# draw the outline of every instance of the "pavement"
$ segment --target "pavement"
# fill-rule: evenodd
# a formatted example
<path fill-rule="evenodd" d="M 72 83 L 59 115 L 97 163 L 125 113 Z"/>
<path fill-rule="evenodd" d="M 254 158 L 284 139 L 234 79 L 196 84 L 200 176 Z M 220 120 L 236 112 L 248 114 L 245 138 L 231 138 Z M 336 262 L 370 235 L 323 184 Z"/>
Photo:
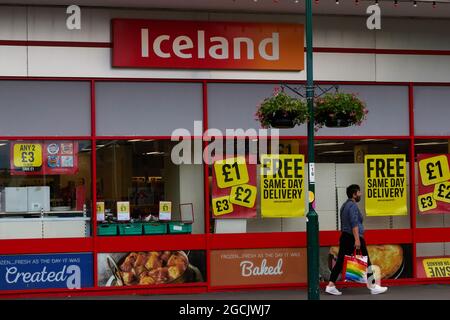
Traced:
<path fill-rule="evenodd" d="M 250 291 L 228 292 L 215 292 L 196 294 L 149 295 L 122 295 L 106 296 L 84 297 L 73 297 L 64 299 L 101 300 L 307 300 L 307 293 L 306 289 L 299 289 L 295 290 L 278 290 L 262 291 L 256 290 Z M 357 287 L 339 288 L 343 292 L 343 296 L 332 296 L 327 294 L 321 289 L 320 300 L 450 300 L 450 285 L 445 284 L 434 284 L 430 285 L 414 285 L 396 286 L 390 287 L 386 293 L 378 295 L 371 295 L 368 289 L 364 287 Z"/>

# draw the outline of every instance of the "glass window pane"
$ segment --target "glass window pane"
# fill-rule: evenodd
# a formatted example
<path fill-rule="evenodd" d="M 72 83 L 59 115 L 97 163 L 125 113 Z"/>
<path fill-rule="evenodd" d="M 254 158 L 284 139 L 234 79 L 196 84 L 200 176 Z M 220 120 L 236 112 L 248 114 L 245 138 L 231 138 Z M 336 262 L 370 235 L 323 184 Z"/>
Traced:
<path fill-rule="evenodd" d="M 0 182 L 1 188 L 0 239 L 51 238 L 73 238 L 90 237 L 91 213 L 91 141 L 0 141 Z"/>
<path fill-rule="evenodd" d="M 361 140 L 321 140 L 316 142 L 315 147 L 316 171 L 319 181 L 316 182 L 316 204 L 319 217 L 319 222 L 320 230 L 340 230 L 340 219 L 339 210 L 343 203 L 347 200 L 346 189 L 350 184 L 356 184 L 360 186 L 362 194 L 365 195 L 364 158 L 365 155 L 376 154 L 402 154 L 406 155 L 407 195 L 408 215 L 404 216 L 366 216 L 365 209 L 365 199 L 364 195 L 358 205 L 364 217 L 363 224 L 366 230 L 375 229 L 402 229 L 410 227 L 409 206 L 409 189 L 408 185 L 409 175 L 409 140 L 363 139 Z"/>
<path fill-rule="evenodd" d="M 202 90 L 201 84 L 183 83 L 128 83 L 106 82 L 96 82 L 97 134 L 105 136 L 171 136 L 174 129 L 184 128 L 190 131 L 193 136 L 194 121 L 202 121 L 203 117 Z"/>
<path fill-rule="evenodd" d="M 0 81 L 0 111 L 2 116 L 0 118 L 0 135 L 5 136 L 85 136 L 90 135 L 91 122 L 90 93 L 90 83 L 86 82 L 64 81 L 65 82 L 51 81 Z"/>
<path fill-rule="evenodd" d="M 367 120 L 360 126 L 352 126 L 345 128 L 331 128 L 323 127 L 317 133 L 318 136 L 376 136 L 383 135 L 388 136 L 405 135 L 409 135 L 409 112 L 408 87 L 404 86 L 367 86 L 339 85 L 339 91 L 349 93 L 354 93 L 365 103 L 368 110 Z M 381 122 L 383 126 L 381 130 L 380 126 Z M 324 84 L 323 88 L 328 88 Z M 316 95 L 320 93 L 316 91 Z"/>
<path fill-rule="evenodd" d="M 226 84 L 220 83 L 218 84 L 208 84 L 208 121 L 209 128 L 213 128 L 218 129 L 225 133 L 226 129 L 253 129 L 257 130 L 261 128 L 259 121 L 255 120 L 255 114 L 257 111 L 257 107 L 266 97 L 270 97 L 273 93 L 275 87 L 279 87 L 279 84 Z M 306 125 L 302 125 L 291 129 L 280 129 L 280 136 L 306 136 L 307 132 Z M 287 89 L 284 89 L 286 93 L 296 98 L 296 95 Z"/>
<path fill-rule="evenodd" d="M 134 234 L 148 234 L 185 233 L 204 234 L 204 191 L 203 168 L 202 164 L 176 164 L 172 161 L 171 156 L 175 142 L 163 140 L 146 140 L 132 139 L 130 140 L 108 140 L 98 141 L 97 148 L 97 201 L 104 203 L 105 213 L 104 221 L 99 223 L 99 235 Z M 179 223 L 184 222 L 185 224 L 175 225 L 175 229 L 169 229 L 168 222 Z M 162 202 L 170 202 L 170 206 L 162 211 L 163 206 Z M 123 211 L 120 207 L 124 201 L 126 207 Z M 128 231 L 124 229 L 128 223 L 130 226 Z M 105 234 L 109 232 L 116 234 Z M 154 221 L 154 225 L 149 224 Z"/>
<path fill-rule="evenodd" d="M 449 106 L 450 94 L 450 87 L 427 87 L 414 86 L 414 107 L 415 129 L 415 135 L 450 135 L 450 128 L 448 124 L 448 119 L 450 119 L 450 110 Z"/>
<path fill-rule="evenodd" d="M 306 223 L 305 216 L 297 217 L 282 218 L 276 217 L 263 217 L 261 210 L 261 178 L 259 173 L 261 168 L 260 160 L 260 156 L 264 154 L 270 154 L 270 141 L 260 141 L 248 139 L 230 139 L 223 142 L 224 154 L 228 157 L 238 157 L 247 156 L 246 164 L 249 180 L 245 185 L 250 185 L 255 187 L 256 191 L 255 205 L 251 208 L 245 207 L 234 199 L 233 210 L 233 218 L 224 218 L 217 214 L 219 210 L 214 210 L 215 199 L 221 198 L 226 194 L 233 192 L 233 187 L 229 188 L 222 188 L 218 187 L 218 179 L 213 180 L 213 170 L 215 170 L 213 165 L 209 165 L 210 185 L 210 205 L 210 221 L 214 233 L 256 233 L 279 232 L 297 232 L 306 231 Z M 280 154 L 306 155 L 306 140 L 297 140 L 285 139 L 279 141 L 279 150 Z M 267 151 L 262 151 L 262 145 L 258 143 L 266 144 Z M 304 186 L 307 187 L 307 179 L 304 171 Z M 307 200 L 305 195 L 305 215 L 307 211 Z M 251 157 L 255 157 L 257 163 L 251 161 Z M 284 189 L 300 189 L 301 185 L 297 188 L 293 187 Z M 278 188 L 266 188 L 267 190 L 280 189 Z M 307 164 L 303 165 L 306 169 Z"/>

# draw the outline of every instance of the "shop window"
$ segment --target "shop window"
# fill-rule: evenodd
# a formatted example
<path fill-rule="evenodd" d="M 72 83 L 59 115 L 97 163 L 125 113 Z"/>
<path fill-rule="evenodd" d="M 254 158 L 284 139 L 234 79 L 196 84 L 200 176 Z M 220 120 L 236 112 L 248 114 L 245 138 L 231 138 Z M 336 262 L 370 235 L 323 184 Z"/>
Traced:
<path fill-rule="evenodd" d="M 203 115 L 202 88 L 201 84 L 183 83 L 128 83 L 106 82 L 96 82 L 97 135 L 106 136 L 171 136 L 173 131 L 179 128 L 189 130 L 193 136 L 194 121 L 202 121 Z"/>
<path fill-rule="evenodd" d="M 90 135 L 91 124 L 90 93 L 90 83 L 69 81 L 60 82 L 54 81 L 0 81 L 0 111 L 2 115 L 0 118 L 0 136 L 86 136 Z"/>
<path fill-rule="evenodd" d="M 448 102 L 450 98 L 450 87 L 428 87 L 414 86 L 414 101 L 415 135 L 450 135 L 450 129 L 448 125 L 448 120 L 450 117 L 450 111 L 448 107 Z"/>
<path fill-rule="evenodd" d="M 204 191 L 203 168 L 202 164 L 174 164 L 171 156 L 175 143 L 163 140 L 151 140 L 132 139 L 128 140 L 108 140 L 98 141 L 97 148 L 97 208 L 98 232 L 99 236 L 108 235 L 139 235 L 204 233 Z"/>
<path fill-rule="evenodd" d="M 381 135 L 388 136 L 405 136 L 409 135 L 408 89 L 406 86 L 365 86 L 339 85 L 337 89 L 341 92 L 356 94 L 365 104 L 368 110 L 367 120 L 363 122 L 361 126 L 352 126 L 345 128 L 333 128 L 323 127 L 317 133 L 318 136 L 354 136 L 358 135 L 367 136 L 377 136 Z M 327 89 L 327 84 L 322 86 Z"/>
<path fill-rule="evenodd" d="M 226 84 L 221 83 L 217 84 L 208 84 L 208 122 L 209 128 L 215 128 L 220 130 L 225 133 L 226 129 L 236 129 L 240 128 L 245 130 L 250 129 L 257 130 L 261 128 L 261 124 L 255 118 L 258 104 L 268 97 L 272 95 L 275 87 L 280 87 L 280 83 L 268 84 Z M 306 124 L 292 129 L 280 129 L 280 136 L 307 136 L 307 131 Z M 286 93 L 294 97 L 301 98 L 287 89 L 284 89 Z"/>
<path fill-rule="evenodd" d="M 415 170 L 416 181 L 415 181 L 417 200 L 417 216 L 416 224 L 418 228 L 450 227 L 450 185 L 448 181 L 450 180 L 449 172 L 450 156 L 450 142 L 446 139 L 420 139 L 415 141 Z"/>
<path fill-rule="evenodd" d="M 361 126 L 353 126 L 346 128 L 322 128 L 316 135 L 323 136 L 349 136 L 356 135 L 373 136 L 380 135 L 380 123 L 383 123 L 383 135 L 409 135 L 408 87 L 404 86 L 362 86 L 338 85 L 338 91 L 356 94 L 366 105 L 369 111 L 368 118 Z M 254 119 L 258 104 L 273 93 L 274 87 L 280 87 L 280 84 L 208 84 L 208 105 L 209 127 L 219 129 L 223 131 L 229 128 L 258 129 L 262 126 Z M 292 129 L 280 129 L 280 136 L 307 136 L 306 124 Z M 334 92 L 333 84 L 323 84 L 320 89 L 316 89 L 316 96 L 323 94 L 322 90 L 330 89 Z M 286 93 L 295 97 L 302 98 L 285 87 Z M 301 86 L 291 85 L 300 92 L 304 92 Z"/>
<path fill-rule="evenodd" d="M 364 226 L 366 230 L 375 229 L 402 229 L 410 227 L 409 174 L 409 140 L 363 139 L 359 140 L 317 140 L 315 144 L 316 176 L 316 210 L 319 216 L 319 224 L 320 230 L 340 230 L 340 208 L 347 198 L 346 187 L 352 184 L 359 184 L 363 196 L 358 205 L 364 217 Z M 384 155 L 384 159 L 390 159 L 389 155 L 405 155 L 406 163 L 403 170 L 405 180 L 399 182 L 397 178 L 383 180 L 385 169 L 369 178 L 365 178 L 364 161 L 366 155 Z M 370 194 L 370 202 L 368 202 L 369 190 L 366 194 L 366 183 L 369 179 L 371 181 Z M 366 211 L 367 207 L 371 212 L 369 217 Z M 393 203 L 391 195 L 397 200 Z M 380 162 L 380 165 L 388 162 Z M 390 165 L 394 166 L 394 161 Z M 393 166 L 391 172 L 395 170 Z"/>
<path fill-rule="evenodd" d="M 212 154 L 216 160 L 209 168 L 211 233 L 254 233 L 277 232 L 295 232 L 306 231 L 306 221 L 305 216 L 308 210 L 307 193 L 306 162 L 305 164 L 306 140 L 279 140 L 279 154 L 290 157 L 287 162 L 282 160 L 287 171 L 281 170 L 278 175 L 268 179 L 261 175 L 262 166 L 260 158 L 271 151 L 271 141 L 238 138 L 226 140 L 223 144 L 223 155 Z M 245 158 L 245 163 L 241 165 L 227 162 Z M 224 165 L 220 165 L 220 159 L 226 158 Z M 223 185 L 224 180 L 231 181 L 229 185 Z M 294 161 L 299 161 L 298 165 L 294 165 Z M 268 162 L 263 163 L 270 167 Z"/>
<path fill-rule="evenodd" d="M 91 222 L 91 143 L 87 141 L 29 141 L 20 140 L 16 141 L 0 141 L 0 187 L 1 191 L 0 210 L 0 239 L 28 239 L 89 237 Z"/>

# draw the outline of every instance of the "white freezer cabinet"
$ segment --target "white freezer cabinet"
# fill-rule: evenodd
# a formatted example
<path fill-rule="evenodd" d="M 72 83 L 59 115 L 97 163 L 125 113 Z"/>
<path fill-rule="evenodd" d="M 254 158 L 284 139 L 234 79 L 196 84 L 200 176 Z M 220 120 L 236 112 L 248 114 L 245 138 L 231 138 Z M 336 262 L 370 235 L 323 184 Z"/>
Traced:
<path fill-rule="evenodd" d="M 8 213 L 34 213 L 32 212 L 50 211 L 50 187 L 46 186 L 34 186 L 32 187 L 7 187 L 2 190 L 1 195 L 1 211 Z"/>

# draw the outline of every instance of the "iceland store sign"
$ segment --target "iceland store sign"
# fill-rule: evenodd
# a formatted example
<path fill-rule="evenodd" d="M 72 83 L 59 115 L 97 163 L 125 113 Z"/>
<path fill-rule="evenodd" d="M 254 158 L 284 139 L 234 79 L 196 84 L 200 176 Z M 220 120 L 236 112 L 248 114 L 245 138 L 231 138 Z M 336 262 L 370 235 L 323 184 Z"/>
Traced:
<path fill-rule="evenodd" d="M 93 286 L 93 258 L 92 254 L 86 253 L 72 253 L 70 254 L 56 254 L 34 255 L 8 255 L 0 256 L 0 290 L 46 289 L 54 288 L 75 289 Z"/>

